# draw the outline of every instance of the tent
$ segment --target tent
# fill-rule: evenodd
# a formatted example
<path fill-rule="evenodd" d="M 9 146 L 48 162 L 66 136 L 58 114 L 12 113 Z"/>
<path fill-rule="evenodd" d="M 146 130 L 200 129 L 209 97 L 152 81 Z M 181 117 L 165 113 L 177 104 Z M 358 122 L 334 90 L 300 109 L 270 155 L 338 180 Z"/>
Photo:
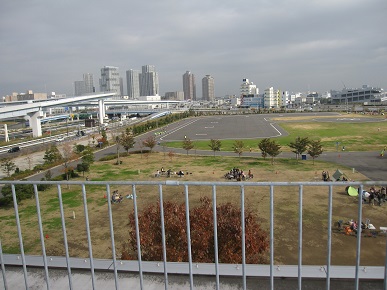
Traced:
<path fill-rule="evenodd" d="M 333 177 L 335 181 L 340 180 L 341 178 L 344 174 L 345 173 L 341 172 L 338 168 L 332 176 Z"/>
<path fill-rule="evenodd" d="M 348 195 L 353 196 L 358 196 L 358 190 L 355 188 L 351 186 L 347 186 L 349 187 L 346 187 L 346 191 Z"/>

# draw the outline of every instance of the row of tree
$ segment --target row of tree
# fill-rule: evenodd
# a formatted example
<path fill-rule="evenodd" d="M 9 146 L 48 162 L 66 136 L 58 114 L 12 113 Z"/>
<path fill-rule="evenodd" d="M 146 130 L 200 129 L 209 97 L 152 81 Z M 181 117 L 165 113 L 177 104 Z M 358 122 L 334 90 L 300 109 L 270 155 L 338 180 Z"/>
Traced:
<path fill-rule="evenodd" d="M 288 145 L 291 149 L 292 152 L 296 154 L 297 161 L 301 155 L 306 152 L 312 157 L 314 165 L 314 159 L 321 155 L 323 151 L 322 145 L 320 140 L 311 140 L 307 137 L 297 137 L 294 141 L 289 143 Z M 272 158 L 272 163 L 274 162 L 274 158 L 281 153 L 281 145 L 274 140 L 269 138 L 263 138 L 258 144 L 258 148 L 260 149 L 262 157 L 265 158 L 269 156 Z M 239 158 L 246 148 L 244 142 L 241 140 L 235 140 L 233 146 L 233 151 L 239 155 Z M 214 153 L 221 150 L 221 141 L 216 139 L 211 139 L 208 145 Z M 188 155 L 189 150 L 193 149 L 194 145 L 193 141 L 188 138 L 184 138 L 182 145 L 182 148 L 187 151 Z"/>

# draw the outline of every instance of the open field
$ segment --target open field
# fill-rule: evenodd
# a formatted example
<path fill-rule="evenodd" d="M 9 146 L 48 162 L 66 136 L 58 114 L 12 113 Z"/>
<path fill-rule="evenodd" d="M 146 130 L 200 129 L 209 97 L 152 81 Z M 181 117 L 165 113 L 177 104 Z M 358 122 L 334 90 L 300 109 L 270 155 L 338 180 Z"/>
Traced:
<path fill-rule="evenodd" d="M 332 174 L 336 169 L 340 169 L 352 180 L 362 181 L 368 179 L 359 173 L 352 173 L 351 169 L 316 160 L 314 166 L 311 160 L 278 159 L 273 166 L 270 160 L 248 157 L 202 157 L 190 155 L 175 155 L 171 158 L 165 153 L 149 153 L 147 154 L 135 154 L 122 158 L 123 164 L 114 166 L 115 160 L 99 162 L 93 165 L 88 176 L 92 181 L 139 180 L 165 181 L 166 177 L 153 177 L 156 170 L 162 167 L 175 171 L 182 170 L 190 173 L 181 178 L 174 176 L 170 178 L 182 181 L 226 181 L 222 176 L 234 167 L 252 171 L 254 178 L 250 181 L 320 181 L 322 170 L 327 170 Z M 303 198 L 303 264 L 326 265 L 328 188 L 316 187 L 305 187 Z M 294 187 L 275 188 L 274 203 L 275 217 L 275 249 L 274 253 L 276 264 L 297 264 L 298 234 L 298 188 Z M 94 185 L 86 185 L 87 202 L 93 247 L 93 255 L 97 258 L 111 258 L 111 244 L 109 228 L 107 202 L 104 196 L 106 187 Z M 69 189 L 63 184 L 62 191 L 70 256 L 88 257 L 88 249 L 81 187 L 72 185 Z M 47 253 L 51 255 L 64 256 L 63 238 L 56 187 L 39 193 Z M 25 250 L 29 254 L 41 254 L 35 200 L 24 200 L 19 208 Z M 245 204 L 257 214 L 264 229 L 269 230 L 269 187 L 253 187 L 245 186 Z M 335 226 L 333 232 L 332 265 L 353 265 L 355 261 L 356 238 L 337 231 Z M 357 198 L 350 197 L 345 192 L 345 186 L 339 182 L 334 188 L 333 203 L 333 222 L 340 220 L 346 221 L 357 218 Z M 115 238 L 117 255 L 121 253 L 122 245 L 128 238 L 128 220 L 133 208 L 133 201 L 125 198 L 122 203 L 112 205 Z M 15 220 L 13 216 L 13 209 L 0 209 L 2 250 L 7 253 L 17 253 L 19 249 Z M 361 264 L 370 265 L 384 265 L 385 257 L 379 253 L 385 253 L 385 236 L 377 236 L 376 238 L 366 237 L 362 239 L 362 247 Z M 363 218 L 369 218 L 376 227 L 386 226 L 385 221 L 387 205 L 373 206 L 367 204 L 363 206 Z M 136 191 L 140 210 L 150 204 L 156 203 L 158 199 L 158 186 L 137 186 Z M 240 206 L 239 189 L 230 187 L 217 187 L 217 204 L 230 202 Z M 212 191 L 211 186 L 190 186 L 190 207 L 197 205 L 201 196 L 211 197 Z M 165 186 L 163 192 L 165 201 L 184 202 L 183 186 Z M 132 192 L 132 188 L 112 185 L 110 191 L 117 190 L 124 196 Z"/>
<path fill-rule="evenodd" d="M 383 149 L 387 144 L 387 131 L 386 120 L 384 116 L 375 116 L 356 114 L 349 114 L 325 116 L 305 115 L 307 116 L 292 116 L 292 114 L 285 114 L 265 118 L 270 120 L 270 123 L 277 125 L 287 133 L 273 138 L 282 146 L 281 150 L 290 152 L 288 145 L 291 142 L 298 136 L 303 137 L 308 137 L 315 140 L 320 139 L 325 152 L 333 152 L 341 149 L 344 145 L 347 151 L 378 151 Z M 244 140 L 245 151 L 248 151 L 250 147 L 254 153 L 259 151 L 258 144 L 262 138 L 267 138 L 267 136 L 260 138 L 239 138 L 223 140 L 220 137 L 222 144 L 221 151 L 233 151 L 233 145 L 235 140 Z M 209 150 L 209 139 L 216 139 L 210 132 L 205 140 L 200 140 L 192 139 L 196 149 L 201 150 Z M 182 148 L 182 141 L 169 141 L 165 144 L 169 147 Z M 253 116 L 248 119 L 255 118 L 263 118 L 262 116 Z M 230 130 L 239 131 L 238 127 Z"/>

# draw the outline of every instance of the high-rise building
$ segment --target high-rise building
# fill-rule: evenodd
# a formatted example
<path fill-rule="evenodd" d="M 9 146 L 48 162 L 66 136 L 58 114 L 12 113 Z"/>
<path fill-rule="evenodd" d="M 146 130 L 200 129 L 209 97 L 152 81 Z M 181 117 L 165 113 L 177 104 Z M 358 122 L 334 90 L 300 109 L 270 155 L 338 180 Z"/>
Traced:
<path fill-rule="evenodd" d="M 85 91 L 85 82 L 83 81 L 75 81 L 74 84 L 74 92 L 75 96 L 80 96 L 84 95 Z"/>
<path fill-rule="evenodd" d="M 85 84 L 85 93 L 87 94 L 96 92 L 95 91 L 93 79 L 93 74 L 89 73 L 85 73 L 84 75 L 83 73 L 83 80 Z"/>
<path fill-rule="evenodd" d="M 208 101 L 214 101 L 215 97 L 214 90 L 214 78 L 210 75 L 206 75 L 202 80 L 202 99 Z"/>
<path fill-rule="evenodd" d="M 196 100 L 196 91 L 195 76 L 190 71 L 186 71 L 185 75 L 184 73 L 183 76 L 183 84 L 184 100 Z"/>
<path fill-rule="evenodd" d="M 143 66 L 142 67 L 142 71 L 139 76 L 140 86 L 140 96 L 154 96 L 159 94 L 159 85 L 158 74 L 155 70 L 155 66 L 153 65 L 145 65 Z"/>
<path fill-rule="evenodd" d="M 93 82 L 93 74 L 88 73 L 84 73 L 86 74 L 83 74 L 83 81 L 76 81 L 74 82 L 75 96 L 81 96 L 87 94 L 89 94 L 95 92 L 95 90 Z"/>
<path fill-rule="evenodd" d="M 141 71 L 129 69 L 131 70 L 126 71 L 127 89 L 127 94 L 129 99 L 136 99 L 140 97 L 140 85 L 139 78 L 140 72 Z"/>
<path fill-rule="evenodd" d="M 117 93 L 116 97 L 120 97 L 122 94 L 121 89 L 122 81 L 121 83 L 120 78 L 119 74 L 118 67 L 108 66 L 104 66 L 101 70 L 100 88 L 101 92 L 115 92 Z"/>

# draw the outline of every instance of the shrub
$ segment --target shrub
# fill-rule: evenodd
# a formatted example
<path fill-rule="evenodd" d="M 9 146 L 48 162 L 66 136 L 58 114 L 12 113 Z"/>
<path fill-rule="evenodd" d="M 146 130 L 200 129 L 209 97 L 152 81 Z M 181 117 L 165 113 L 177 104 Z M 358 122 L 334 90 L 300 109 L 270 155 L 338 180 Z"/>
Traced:
<path fill-rule="evenodd" d="M 241 239 L 242 235 L 241 222 L 241 209 L 230 203 L 217 206 L 217 215 L 218 247 L 219 262 L 226 263 L 242 263 L 242 252 Z M 201 198 L 201 205 L 190 210 L 191 240 L 192 258 L 194 262 L 209 263 L 214 262 L 214 256 L 213 213 L 211 201 L 207 198 Z M 164 202 L 164 212 L 167 252 L 167 260 L 171 262 L 183 262 L 188 261 L 185 208 L 185 204 L 178 204 L 171 202 Z M 138 217 L 141 236 L 141 249 L 142 259 L 146 261 L 163 261 L 160 215 L 160 203 L 147 207 Z M 266 253 L 269 247 L 268 234 L 262 230 L 256 215 L 249 210 L 245 210 L 245 221 L 246 263 L 266 263 L 268 259 Z M 129 220 L 131 227 L 129 232 L 130 238 L 124 246 L 121 259 L 137 259 L 137 247 L 135 225 L 135 220 L 131 214 Z"/>

